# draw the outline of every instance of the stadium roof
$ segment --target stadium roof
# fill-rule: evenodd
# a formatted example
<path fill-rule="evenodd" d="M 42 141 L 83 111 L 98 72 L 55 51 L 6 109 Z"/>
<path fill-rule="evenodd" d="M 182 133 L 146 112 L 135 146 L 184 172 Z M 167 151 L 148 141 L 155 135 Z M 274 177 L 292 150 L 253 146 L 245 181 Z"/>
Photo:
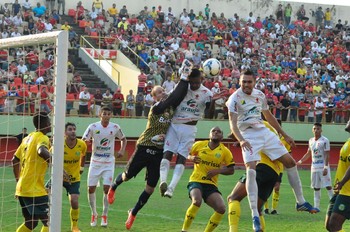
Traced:
<path fill-rule="evenodd" d="M 350 6 L 350 1 L 346 0 L 331 0 L 333 1 L 325 0 L 282 0 L 280 1 L 287 2 L 293 2 L 310 3 L 318 4 L 331 5 L 335 5 L 346 6 Z"/>

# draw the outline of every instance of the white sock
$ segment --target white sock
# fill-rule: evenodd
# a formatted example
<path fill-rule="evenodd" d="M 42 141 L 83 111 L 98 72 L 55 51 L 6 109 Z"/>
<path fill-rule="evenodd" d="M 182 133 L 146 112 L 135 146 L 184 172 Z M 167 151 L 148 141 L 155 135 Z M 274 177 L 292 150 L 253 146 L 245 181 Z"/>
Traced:
<path fill-rule="evenodd" d="M 96 204 L 96 194 L 94 193 L 90 194 L 89 193 L 88 198 L 92 214 L 95 215 L 97 215 Z"/>
<path fill-rule="evenodd" d="M 258 191 L 258 187 L 256 181 L 256 171 L 253 169 L 247 169 L 246 187 L 249 204 L 252 212 L 252 217 L 256 217 L 255 216 L 259 217 L 258 208 L 257 210 Z"/>
<path fill-rule="evenodd" d="M 332 189 L 328 190 L 327 191 L 329 198 L 330 199 L 333 197 L 334 193 Z"/>
<path fill-rule="evenodd" d="M 320 190 L 316 191 L 315 189 L 314 194 L 314 207 L 315 207 L 319 209 L 320 208 L 320 204 L 321 192 Z"/>
<path fill-rule="evenodd" d="M 298 204 L 302 204 L 305 203 L 305 199 L 304 199 L 302 187 L 300 178 L 296 166 L 295 166 L 291 168 L 286 168 L 288 179 L 291 186 L 294 192 L 295 197 Z"/>
<path fill-rule="evenodd" d="M 104 194 L 103 199 L 103 214 L 101 215 L 106 216 L 107 216 L 108 212 L 109 205 L 107 197 L 107 194 Z"/>
<path fill-rule="evenodd" d="M 160 183 L 168 181 L 167 180 L 167 178 L 170 167 L 170 161 L 166 159 L 163 158 L 160 165 Z"/>
<path fill-rule="evenodd" d="M 183 174 L 185 167 L 183 164 L 176 164 L 174 170 L 172 179 L 169 185 L 169 188 L 175 189 Z"/>

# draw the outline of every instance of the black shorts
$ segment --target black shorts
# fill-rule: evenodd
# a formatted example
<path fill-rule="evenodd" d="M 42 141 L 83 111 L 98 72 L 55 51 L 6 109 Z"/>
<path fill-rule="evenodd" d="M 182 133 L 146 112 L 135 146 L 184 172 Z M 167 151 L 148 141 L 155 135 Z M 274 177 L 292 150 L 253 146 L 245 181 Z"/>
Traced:
<path fill-rule="evenodd" d="M 256 167 L 256 179 L 258 187 L 258 196 L 261 200 L 266 201 L 270 196 L 274 188 L 275 184 L 278 180 L 279 176 L 272 168 L 265 164 L 259 163 Z M 245 184 L 246 180 L 246 174 L 244 174 L 238 181 Z"/>
<path fill-rule="evenodd" d="M 216 192 L 220 194 L 221 196 L 221 193 L 215 185 L 211 184 L 206 184 L 198 182 L 189 182 L 187 186 L 189 194 L 189 198 L 191 198 L 190 194 L 191 190 L 196 188 L 200 189 L 201 193 L 202 193 L 202 197 L 205 203 L 207 199 L 211 194 L 212 194 Z"/>
<path fill-rule="evenodd" d="M 125 170 L 126 178 L 130 179 L 136 176 L 142 169 L 146 167 L 146 175 L 145 179 L 148 185 L 152 187 L 156 187 L 159 179 L 160 173 L 160 165 L 163 155 L 163 149 L 159 149 L 155 147 L 145 146 L 137 146 L 136 150 L 128 162 Z"/>
<path fill-rule="evenodd" d="M 280 173 L 278 177 L 278 178 L 277 182 L 282 183 L 282 181 L 283 173 Z"/>
<path fill-rule="evenodd" d="M 339 214 L 343 216 L 347 219 L 349 220 L 350 218 L 350 196 L 340 195 L 334 195 L 331 199 L 328 206 L 327 215 L 330 216 L 333 212 Z"/>
<path fill-rule="evenodd" d="M 80 181 L 76 182 L 70 184 L 69 182 L 63 182 L 63 186 L 66 190 L 67 191 L 67 195 L 78 194 L 79 196 L 80 192 Z"/>
<path fill-rule="evenodd" d="M 49 211 L 49 204 L 48 206 L 49 199 L 47 195 L 46 196 L 34 197 L 23 197 L 19 196 L 18 198 L 22 209 L 22 215 L 26 218 L 31 217 L 44 215 L 48 215 Z"/>

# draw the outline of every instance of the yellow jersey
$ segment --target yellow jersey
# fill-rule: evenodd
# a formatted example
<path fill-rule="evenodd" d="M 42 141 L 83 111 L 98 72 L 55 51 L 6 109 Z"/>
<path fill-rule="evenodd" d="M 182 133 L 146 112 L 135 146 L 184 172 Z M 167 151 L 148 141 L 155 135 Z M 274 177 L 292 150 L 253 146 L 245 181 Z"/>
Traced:
<path fill-rule="evenodd" d="M 274 161 L 273 161 L 265 154 L 261 152 L 260 151 L 261 159 L 259 163 L 262 163 L 267 165 L 270 167 L 278 174 L 282 173 L 284 168 L 282 163 L 281 162 L 276 160 Z M 280 137 L 280 139 L 282 143 L 286 148 L 289 151 L 287 152 L 291 152 L 291 148 L 289 144 L 287 143 L 283 137 Z M 268 129 L 277 135 L 278 135 L 277 131 L 267 122 L 265 121 L 263 122 Z"/>
<path fill-rule="evenodd" d="M 228 166 L 230 165 L 234 165 L 233 157 L 231 152 L 226 146 L 221 143 L 218 147 L 213 150 L 209 147 L 209 140 L 199 141 L 194 144 L 190 152 L 191 156 L 197 156 L 201 158 L 201 162 L 198 164 L 194 164 L 194 169 L 190 177 L 189 182 L 198 182 L 206 184 L 212 184 L 217 186 L 218 180 L 218 175 L 216 175 L 210 179 L 207 178 L 208 171 L 217 169 L 221 169 L 222 165 Z"/>
<path fill-rule="evenodd" d="M 331 19 L 331 11 L 326 11 L 325 13 L 325 17 L 324 15 L 326 21 L 330 21 Z"/>
<path fill-rule="evenodd" d="M 335 185 L 338 181 L 342 180 L 347 170 L 350 166 L 350 139 L 348 139 L 344 145 L 342 147 L 340 151 L 340 157 L 338 163 L 338 165 L 335 178 Z M 339 194 L 347 196 L 350 196 L 350 181 L 347 181 L 343 186 L 339 193 Z"/>
<path fill-rule="evenodd" d="M 101 9 L 102 7 L 102 1 L 100 0 L 94 0 L 93 3 L 95 8 L 97 9 Z"/>
<path fill-rule="evenodd" d="M 117 15 L 118 11 L 117 8 L 114 8 L 112 7 L 108 9 L 108 11 L 109 15 L 113 16 Z"/>
<path fill-rule="evenodd" d="M 72 28 L 71 27 L 70 25 L 65 25 L 65 24 L 61 26 L 61 30 L 64 30 L 68 31 Z"/>
<path fill-rule="evenodd" d="M 44 180 L 48 165 L 46 161 L 38 155 L 38 149 L 43 146 L 49 149 L 50 147 L 50 142 L 48 137 L 41 132 L 31 132 L 28 136 L 24 138 L 21 144 L 18 148 L 15 153 L 15 157 L 20 160 L 20 173 L 18 182 L 16 186 L 16 195 L 24 197 L 36 197 L 48 195 L 47 194 L 44 184 Z"/>
<path fill-rule="evenodd" d="M 80 167 L 81 163 L 80 162 L 81 158 L 85 156 L 87 148 L 87 147 L 86 143 L 82 140 L 81 139 L 77 139 L 76 145 L 72 148 L 70 148 L 65 142 L 64 149 L 64 169 L 70 177 L 70 179 L 72 183 L 81 181 L 80 180 Z"/>

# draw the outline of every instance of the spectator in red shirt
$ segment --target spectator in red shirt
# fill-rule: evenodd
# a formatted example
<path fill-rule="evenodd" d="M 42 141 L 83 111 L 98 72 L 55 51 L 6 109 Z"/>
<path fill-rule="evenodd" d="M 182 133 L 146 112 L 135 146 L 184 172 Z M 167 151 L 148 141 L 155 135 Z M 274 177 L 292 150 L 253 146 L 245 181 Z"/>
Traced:
<path fill-rule="evenodd" d="M 29 93 L 28 92 L 25 88 L 20 88 L 22 89 L 18 89 L 17 94 L 18 92 L 17 104 L 16 108 L 16 112 L 23 114 L 28 111 L 28 107 L 27 102 L 29 97 Z"/>
<path fill-rule="evenodd" d="M 122 94 L 120 89 L 117 89 L 113 96 L 113 102 L 112 107 L 113 115 L 116 116 L 121 116 L 122 114 L 122 106 L 124 102 L 124 98 L 123 94 Z"/>
<path fill-rule="evenodd" d="M 145 89 L 147 79 L 147 75 L 142 72 L 138 77 L 138 93 L 142 92 L 143 93 L 144 91 L 144 87 Z"/>

